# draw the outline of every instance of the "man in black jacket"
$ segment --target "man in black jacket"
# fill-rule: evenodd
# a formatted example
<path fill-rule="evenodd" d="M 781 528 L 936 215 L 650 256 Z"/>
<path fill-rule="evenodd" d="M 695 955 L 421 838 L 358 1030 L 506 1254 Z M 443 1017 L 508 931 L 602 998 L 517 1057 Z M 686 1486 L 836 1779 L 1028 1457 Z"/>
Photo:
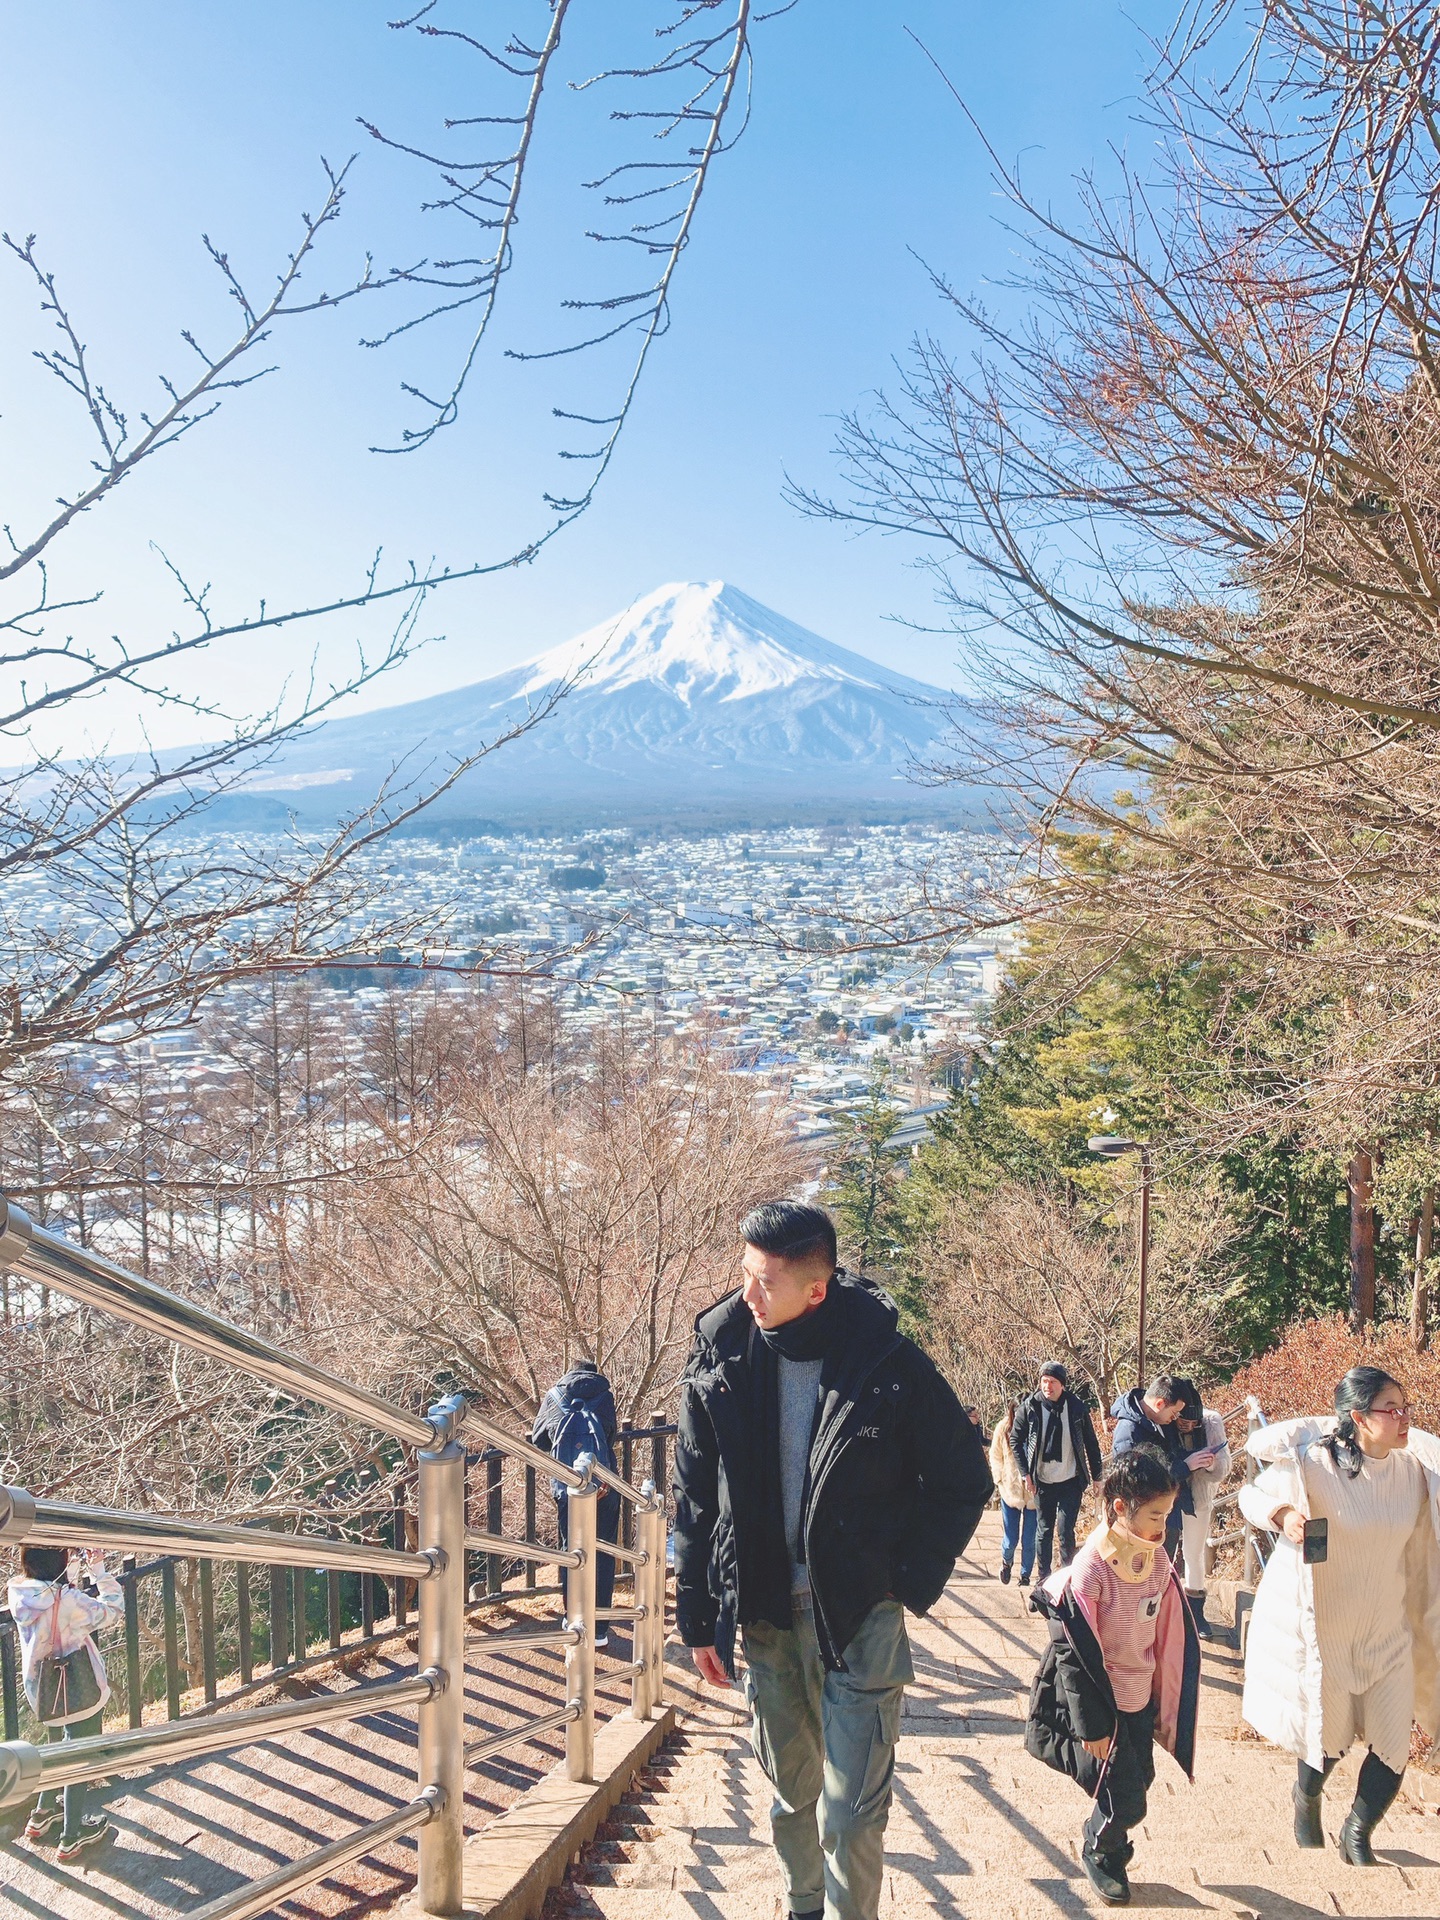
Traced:
<path fill-rule="evenodd" d="M 1037 1581 L 1042 1583 L 1051 1572 L 1057 1523 L 1060 1537 L 1059 1565 L 1069 1565 L 1076 1552 L 1076 1523 L 1086 1487 L 1103 1472 L 1102 1457 L 1089 1410 L 1069 1388 L 1067 1368 L 1060 1361 L 1049 1361 L 1041 1368 L 1037 1390 L 1019 1403 L 1010 1441 L 1028 1492 L 1034 1492 L 1037 1509 L 1036 1552 Z"/>
<path fill-rule="evenodd" d="M 993 1490 L 980 1436 L 930 1361 L 897 1330 L 897 1310 L 882 1290 L 837 1269 L 834 1224 L 818 1208 L 780 1200 L 757 1208 L 741 1225 L 743 1286 L 700 1317 L 683 1387 L 675 1460 L 677 1623 L 704 1680 L 721 1687 L 734 1683 L 736 1631 L 742 1635 L 755 1754 L 773 1786 L 772 1829 L 791 1915 L 875 1920 L 882 1885 L 883 1843 L 904 1685 L 913 1678 L 902 1608 L 925 1613 L 939 1597 Z"/>

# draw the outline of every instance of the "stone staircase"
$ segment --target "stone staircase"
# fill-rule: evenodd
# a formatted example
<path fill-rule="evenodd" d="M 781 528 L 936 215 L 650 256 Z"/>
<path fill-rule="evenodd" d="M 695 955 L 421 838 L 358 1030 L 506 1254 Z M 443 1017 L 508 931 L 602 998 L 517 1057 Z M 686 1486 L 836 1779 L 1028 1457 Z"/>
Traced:
<path fill-rule="evenodd" d="M 0 1813 L 0 1920 L 172 1920 L 408 1802 L 417 1784 L 414 1712 L 383 1713 L 128 1776 L 92 1790 L 92 1808 L 110 1813 L 116 1837 L 67 1868 L 56 1863 L 54 1845 L 30 1844 L 21 1835 L 29 1805 Z M 519 1723 L 564 1699 L 560 1651 L 516 1648 L 479 1658 L 467 1667 L 467 1738 L 480 1738 Z M 416 1870 L 414 1840 L 389 1841 L 280 1908 L 287 1920 L 355 1920 L 408 1899 Z M 563 1731 L 540 1735 L 470 1770 L 466 1795 L 466 1829 L 482 1829 L 559 1763 L 564 1749 Z M 275 1699 L 340 1690 L 356 1681 L 394 1679 L 414 1670 L 413 1644 L 274 1688 Z M 631 1640 L 618 1628 L 596 1665 L 602 1714 L 619 1713 L 629 1701 Z M 555 1602 L 517 1595 L 503 1614 L 486 1612 L 486 1627 L 525 1626 L 555 1614 Z"/>
<path fill-rule="evenodd" d="M 897 1762 L 881 1917 L 941 1914 L 972 1920 L 1021 1920 L 1104 1911 L 1078 1866 L 1078 1835 L 1087 1805 L 1074 1785 L 1031 1760 L 1022 1749 L 1026 1700 L 1044 1632 L 1018 1587 L 998 1584 L 998 1517 L 990 1514 L 935 1613 L 912 1627 L 918 1683 L 910 1693 Z M 1295 1920 L 1351 1914 L 1377 1920 L 1440 1916 L 1440 1817 L 1422 1795 L 1435 1777 L 1415 1775 L 1376 1838 L 1383 1865 L 1370 1871 L 1347 1867 L 1333 1850 L 1333 1834 L 1350 1801 L 1358 1755 L 1341 1766 L 1327 1799 L 1329 1845 L 1323 1854 L 1301 1854 L 1291 1841 L 1289 1794 L 1294 1762 L 1239 1729 L 1240 1670 L 1236 1655 L 1219 1646 L 1207 1653 L 1197 1785 L 1192 1789 L 1164 1754 L 1131 1871 L 1134 1910 L 1174 1910 Z M 640 1779 L 550 1905 L 554 1920 L 783 1920 L 768 1835 L 768 1789 L 751 1755 L 736 1695 L 701 1697 L 691 1685 L 681 1734 Z M 672 1648 L 672 1682 L 686 1686 L 683 1651 Z"/>

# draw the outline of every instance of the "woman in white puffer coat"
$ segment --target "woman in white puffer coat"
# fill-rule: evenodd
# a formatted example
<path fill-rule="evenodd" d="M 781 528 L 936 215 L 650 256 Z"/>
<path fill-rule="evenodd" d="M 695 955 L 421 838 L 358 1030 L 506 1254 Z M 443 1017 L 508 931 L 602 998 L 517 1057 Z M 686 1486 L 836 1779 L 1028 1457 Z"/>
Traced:
<path fill-rule="evenodd" d="M 1298 1756 L 1298 1780 L 1293 1790 L 1296 1842 L 1303 1847 L 1324 1846 L 1320 1797 L 1326 1777 L 1355 1740 L 1366 1744 L 1355 1800 L 1338 1836 L 1342 1858 L 1355 1865 L 1375 1865 L 1370 1836 L 1398 1792 L 1415 1720 L 1432 1739 L 1440 1729 L 1440 1439 L 1411 1428 L 1404 1387 L 1375 1367 L 1355 1367 L 1335 1388 L 1336 1419 L 1295 1419 L 1259 1430 L 1246 1443 L 1262 1470 L 1240 1493 L 1240 1507 L 1250 1523 L 1278 1534 L 1257 1592 L 1247 1641 L 1243 1717 L 1261 1735 Z"/>

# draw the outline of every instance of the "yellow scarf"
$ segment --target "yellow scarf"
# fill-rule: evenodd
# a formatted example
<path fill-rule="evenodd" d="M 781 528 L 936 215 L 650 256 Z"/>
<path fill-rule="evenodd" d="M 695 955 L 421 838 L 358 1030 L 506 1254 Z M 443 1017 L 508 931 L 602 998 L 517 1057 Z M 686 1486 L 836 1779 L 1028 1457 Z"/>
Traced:
<path fill-rule="evenodd" d="M 1163 1550 L 1165 1542 L 1143 1539 L 1121 1521 L 1110 1523 L 1101 1523 L 1092 1533 L 1086 1542 L 1113 1571 L 1120 1580 L 1128 1584 L 1141 1584 L 1151 1576 L 1155 1555 Z"/>

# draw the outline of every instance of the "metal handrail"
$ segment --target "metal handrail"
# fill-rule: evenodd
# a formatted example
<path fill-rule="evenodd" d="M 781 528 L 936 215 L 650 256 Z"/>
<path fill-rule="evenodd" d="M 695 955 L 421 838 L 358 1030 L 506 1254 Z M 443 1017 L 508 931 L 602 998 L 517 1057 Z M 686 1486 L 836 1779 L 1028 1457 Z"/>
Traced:
<path fill-rule="evenodd" d="M 433 1819 L 443 1806 L 439 1790 L 431 1786 L 407 1804 L 291 1864 L 284 1866 L 232 1893 L 218 1897 L 187 1916 L 187 1920 L 249 1920 L 294 1893 L 368 1853 L 378 1845 L 418 1829 Z"/>
<path fill-rule="evenodd" d="M 583 1454 L 572 1467 L 509 1434 L 455 1392 L 420 1417 L 39 1226 L 0 1195 L 0 1268 L 396 1438 L 417 1452 L 413 1467 L 420 1552 L 51 1501 L 18 1488 L 0 1490 L 0 1538 L 159 1551 L 165 1603 L 166 1721 L 42 1747 L 18 1739 L 0 1743 L 0 1807 L 54 1789 L 221 1751 L 378 1711 L 416 1707 L 420 1795 L 405 1808 L 201 1909 L 202 1920 L 247 1920 L 391 1835 L 420 1827 L 416 1904 L 425 1914 L 451 1915 L 463 1904 L 464 1768 L 550 1729 L 565 1726 L 566 1774 L 574 1782 L 594 1779 L 596 1623 L 615 1618 L 633 1621 L 632 1713 L 650 1720 L 663 1703 L 666 1563 L 663 1434 L 675 1430 L 652 1415 L 654 1477 L 640 1486 Z M 174 1606 L 175 1569 L 180 1559 L 198 1560 L 207 1710 L 215 1704 L 213 1559 L 236 1561 L 241 1673 L 249 1683 L 249 1566 L 270 1566 L 272 1657 L 276 1619 L 288 1619 L 286 1568 L 326 1570 L 331 1655 L 340 1653 L 340 1572 L 361 1575 L 361 1625 L 370 1625 L 374 1579 L 393 1581 L 397 1630 L 404 1630 L 405 1590 L 414 1581 L 417 1594 L 417 1675 L 200 1719 L 180 1717 Z M 471 1550 L 491 1556 L 491 1586 L 500 1556 L 564 1568 L 565 1618 L 560 1628 L 486 1636 L 472 1647 L 559 1645 L 565 1652 L 564 1706 L 489 1739 L 465 1745 L 466 1555 Z M 490 1477 L 490 1532 L 466 1527 L 466 1458 L 460 1436 L 468 1429 L 528 1468 L 526 1534 L 534 1532 L 534 1476 L 543 1473 L 567 1492 L 568 1545 L 558 1551 L 503 1536 L 498 1465 Z M 596 1610 L 596 1562 L 605 1551 L 632 1568 L 633 1607 Z M 600 1541 L 597 1506 L 604 1487 L 634 1506 L 634 1539 Z M 8 1731 L 17 1665 L 10 1637 L 0 1635 L 0 1671 Z M 139 1662 L 134 1570 L 125 1605 L 127 1675 Z"/>
<path fill-rule="evenodd" d="M 54 1545 L 152 1550 L 183 1557 L 217 1557 L 254 1564 L 299 1566 L 423 1581 L 434 1577 L 438 1567 L 433 1552 L 412 1554 L 359 1542 L 344 1542 L 300 1534 L 281 1534 L 249 1528 L 63 1503 L 35 1497 L 20 1488 L 0 1487 L 0 1540 L 30 1540 Z"/>
<path fill-rule="evenodd" d="M 580 1490 L 586 1483 L 585 1474 L 558 1460 L 530 1442 L 511 1435 L 486 1415 L 473 1407 L 467 1407 L 463 1421 L 463 1431 L 475 1434 L 509 1456 L 530 1465 L 572 1490 Z"/>
<path fill-rule="evenodd" d="M 467 1529 L 465 1543 L 466 1551 L 501 1553 L 519 1560 L 574 1568 L 580 1564 L 579 1555 L 574 1550 L 544 1547 L 535 1543 L 514 1541 L 502 1535 Z"/>
<path fill-rule="evenodd" d="M 617 1542 L 608 1541 L 601 1537 L 597 1545 L 597 1552 L 607 1555 L 619 1562 L 639 1567 L 647 1566 L 649 1557 L 645 1550 L 626 1547 Z"/>
<path fill-rule="evenodd" d="M 507 1630 L 467 1634 L 465 1643 L 468 1650 L 478 1653 L 516 1647 L 553 1646 L 559 1647 L 577 1645 L 581 1637 L 579 1629 L 562 1625 L 553 1627 Z"/>
<path fill-rule="evenodd" d="M 628 1482 L 617 1472 L 588 1456 L 581 1456 L 589 1458 L 589 1474 L 604 1486 L 616 1492 L 642 1510 L 647 1510 L 653 1503 L 653 1496 L 647 1496 Z"/>
<path fill-rule="evenodd" d="M 36 1225 L 22 1209 L 0 1196 L 0 1270 L 8 1270 L 211 1358 L 227 1362 L 296 1396 L 310 1399 L 416 1447 L 433 1447 L 437 1436 L 432 1423 L 295 1355 L 180 1296 Z"/>
<path fill-rule="evenodd" d="M 426 1704 L 446 1690 L 446 1675 L 432 1668 L 399 1681 L 368 1684 L 304 1701 L 279 1703 L 207 1720 L 174 1721 L 135 1730 L 107 1732 L 41 1748 L 23 1740 L 0 1744 L 0 1807 L 12 1805 L 42 1791 L 92 1781 L 139 1767 L 173 1762 L 252 1743 L 281 1732 L 298 1731 L 387 1709 Z"/>
<path fill-rule="evenodd" d="M 593 1479 L 643 1510 L 653 1501 L 653 1495 L 647 1496 L 614 1470 L 586 1455 L 580 1457 L 585 1464 L 567 1465 L 528 1441 L 512 1436 L 486 1415 L 472 1407 L 467 1407 L 463 1420 L 463 1429 L 482 1438 L 499 1451 L 544 1473 L 571 1491 L 580 1491 Z"/>
<path fill-rule="evenodd" d="M 565 1726 L 580 1719 L 584 1709 L 579 1701 L 571 1701 L 564 1707 L 547 1714 L 537 1716 L 504 1732 L 467 1745 L 464 1750 L 464 1763 L 467 1767 L 475 1765 L 541 1733 Z"/>

